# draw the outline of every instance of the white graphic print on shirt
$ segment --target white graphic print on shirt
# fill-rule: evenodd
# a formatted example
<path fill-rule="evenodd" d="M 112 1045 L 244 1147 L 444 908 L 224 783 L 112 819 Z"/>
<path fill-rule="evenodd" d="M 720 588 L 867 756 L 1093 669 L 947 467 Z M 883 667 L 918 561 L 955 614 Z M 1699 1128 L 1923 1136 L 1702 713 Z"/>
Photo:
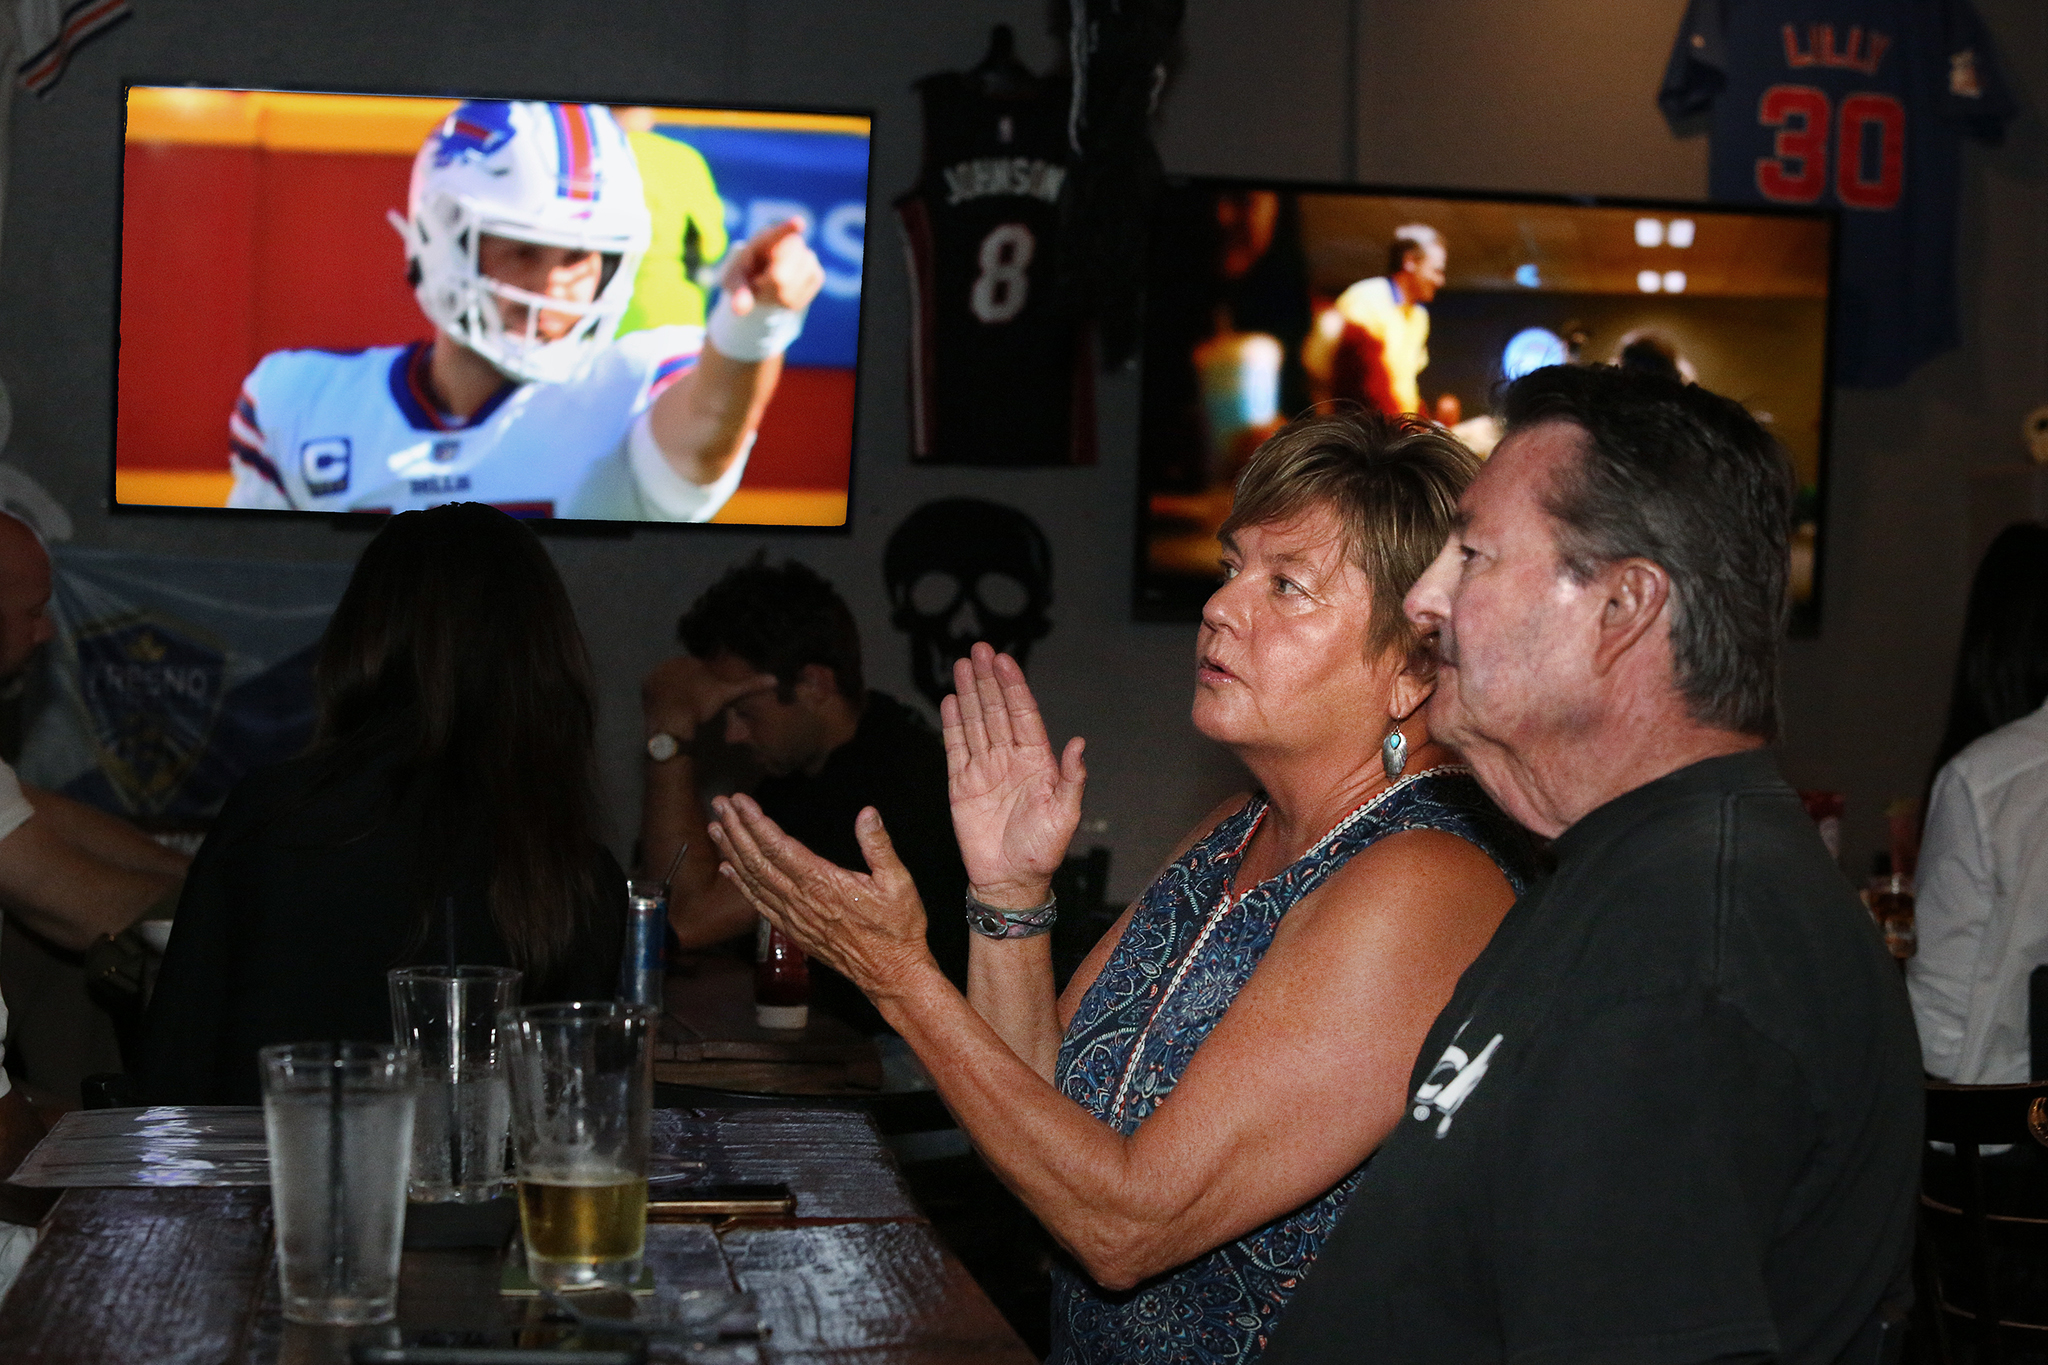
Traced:
<path fill-rule="evenodd" d="M 1425 1122 L 1438 1115 L 1442 1115 L 1435 1134 L 1440 1139 L 1446 1136 L 1456 1112 L 1485 1075 L 1490 1059 L 1502 1041 L 1503 1035 L 1497 1033 L 1474 1058 L 1457 1045 L 1455 1039 L 1462 1034 L 1465 1024 L 1459 1030 L 1414 1096 L 1413 1119 Z"/>

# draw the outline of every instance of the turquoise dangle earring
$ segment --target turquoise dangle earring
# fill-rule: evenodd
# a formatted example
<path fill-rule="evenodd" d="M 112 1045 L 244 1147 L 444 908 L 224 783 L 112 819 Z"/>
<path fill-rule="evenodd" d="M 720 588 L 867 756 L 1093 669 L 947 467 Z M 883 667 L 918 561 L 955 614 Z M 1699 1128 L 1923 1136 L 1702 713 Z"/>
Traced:
<path fill-rule="evenodd" d="M 1433 684 L 1429 692 L 1406 714 L 1396 718 L 1388 734 L 1384 737 L 1381 748 L 1381 758 L 1387 780 L 1391 782 L 1399 778 L 1405 769 L 1410 747 L 1409 742 L 1400 727 L 1429 701 L 1435 690 Z"/>
<path fill-rule="evenodd" d="M 1387 778 L 1390 782 L 1399 778 L 1404 770 L 1408 753 L 1408 741 L 1397 723 L 1384 739 L 1381 748 L 1382 763 Z"/>

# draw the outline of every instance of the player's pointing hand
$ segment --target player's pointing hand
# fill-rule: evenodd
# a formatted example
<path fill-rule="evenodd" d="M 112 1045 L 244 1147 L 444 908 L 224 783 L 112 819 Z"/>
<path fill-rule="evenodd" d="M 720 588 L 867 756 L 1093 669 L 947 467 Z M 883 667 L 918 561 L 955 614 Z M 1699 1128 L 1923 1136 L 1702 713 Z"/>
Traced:
<path fill-rule="evenodd" d="M 730 252 L 722 270 L 720 297 L 708 316 L 699 363 L 660 394 L 648 412 L 648 434 L 670 472 L 700 489 L 715 487 L 741 460 L 781 375 L 780 358 L 803 332 L 807 308 L 824 284 L 824 270 L 802 236 L 803 222 L 793 218 L 760 231 Z"/>
<path fill-rule="evenodd" d="M 743 316 L 751 312 L 757 299 L 768 306 L 800 310 L 806 308 L 822 288 L 825 273 L 817 257 L 804 240 L 802 219 L 792 218 L 759 231 L 732 255 L 723 272 L 722 285 L 734 313 Z"/>

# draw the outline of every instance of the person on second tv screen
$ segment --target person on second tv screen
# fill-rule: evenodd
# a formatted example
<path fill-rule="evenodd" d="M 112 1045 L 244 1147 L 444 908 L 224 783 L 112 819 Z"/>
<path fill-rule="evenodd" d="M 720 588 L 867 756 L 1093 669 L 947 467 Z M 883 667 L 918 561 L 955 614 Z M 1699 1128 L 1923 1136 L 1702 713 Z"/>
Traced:
<path fill-rule="evenodd" d="M 793 220 L 764 228 L 729 256 L 707 326 L 656 326 L 617 336 L 652 229 L 634 150 L 609 110 L 592 105 L 472 101 L 459 106 L 426 140 L 413 163 L 407 217 L 390 216 L 404 240 L 409 283 L 436 332 L 433 341 L 355 351 L 287 350 L 267 354 L 245 380 L 229 424 L 233 486 L 228 506 L 326 511 L 401 511 L 455 501 L 485 501 L 519 516 L 708 521 L 738 487 L 755 434 L 824 272 Z"/>
<path fill-rule="evenodd" d="M 1303 349 L 1303 361 L 1321 397 L 1355 401 L 1392 416 L 1423 412 L 1418 380 L 1428 363 L 1429 305 L 1446 281 L 1447 250 L 1440 234 L 1432 226 L 1416 223 L 1397 228 L 1389 248 L 1387 274 L 1356 282 L 1320 315 Z"/>

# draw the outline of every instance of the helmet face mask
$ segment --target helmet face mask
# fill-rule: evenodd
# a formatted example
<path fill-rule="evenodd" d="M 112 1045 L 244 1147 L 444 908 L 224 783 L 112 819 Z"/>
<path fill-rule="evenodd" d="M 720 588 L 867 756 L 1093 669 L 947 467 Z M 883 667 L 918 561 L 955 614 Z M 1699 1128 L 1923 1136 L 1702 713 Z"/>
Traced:
<path fill-rule="evenodd" d="M 630 146 L 609 111 L 598 106 L 472 101 L 458 107 L 426 141 L 414 162 L 406 219 L 390 216 L 406 243 L 409 271 L 421 309 L 436 326 L 516 380 L 559 383 L 576 377 L 612 338 L 631 298 L 633 281 L 651 231 L 641 181 Z M 483 236 L 599 254 L 604 260 L 595 296 L 588 303 L 541 294 L 483 274 L 479 264 Z M 573 319 L 565 334 L 550 341 L 540 333 L 542 311 Z M 525 315 L 518 326 L 506 328 L 505 304 L 518 305 Z"/>

